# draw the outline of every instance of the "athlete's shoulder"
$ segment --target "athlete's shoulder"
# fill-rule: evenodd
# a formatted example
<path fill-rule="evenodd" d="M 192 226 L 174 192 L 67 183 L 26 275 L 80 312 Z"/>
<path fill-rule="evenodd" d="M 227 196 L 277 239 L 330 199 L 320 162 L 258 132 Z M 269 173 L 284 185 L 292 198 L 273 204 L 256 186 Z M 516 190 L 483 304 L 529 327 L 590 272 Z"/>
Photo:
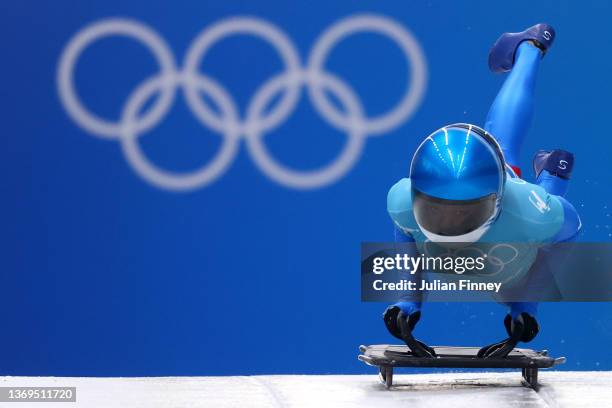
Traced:
<path fill-rule="evenodd" d="M 506 182 L 504 194 L 503 205 L 507 205 L 511 211 L 518 213 L 522 217 L 529 220 L 542 222 L 549 218 L 559 216 L 558 211 L 553 211 L 552 205 L 561 208 L 558 204 L 548 192 L 543 188 L 519 178 L 508 178 Z"/>
<path fill-rule="evenodd" d="M 387 209 L 389 213 L 394 213 L 412 210 L 411 181 L 409 178 L 402 178 L 391 187 L 387 195 Z"/>
<path fill-rule="evenodd" d="M 391 187 L 387 195 L 387 210 L 392 220 L 402 231 L 410 233 L 417 228 L 416 222 L 413 215 L 412 206 L 411 182 L 409 178 L 403 178 Z"/>
<path fill-rule="evenodd" d="M 567 211 L 565 207 L 570 204 L 566 200 L 559 196 L 551 195 L 543 188 L 535 184 L 533 184 L 519 178 L 509 178 L 506 183 L 502 208 L 512 216 L 516 221 L 529 231 L 529 238 L 535 241 L 544 242 L 555 242 L 559 233 L 564 227 Z"/>

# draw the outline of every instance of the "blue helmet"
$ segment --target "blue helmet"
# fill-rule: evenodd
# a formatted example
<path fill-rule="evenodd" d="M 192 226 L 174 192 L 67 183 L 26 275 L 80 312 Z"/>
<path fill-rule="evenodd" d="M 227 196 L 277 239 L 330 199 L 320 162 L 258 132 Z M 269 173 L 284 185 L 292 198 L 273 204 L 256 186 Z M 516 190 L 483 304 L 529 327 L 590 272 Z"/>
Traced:
<path fill-rule="evenodd" d="M 468 124 L 453 124 L 439 129 L 426 138 L 417 149 L 412 160 L 410 174 L 412 189 L 413 212 L 420 229 L 432 242 L 475 242 L 485 233 L 490 225 L 498 217 L 506 177 L 505 164 L 502 152 L 494 138 L 481 128 Z"/>

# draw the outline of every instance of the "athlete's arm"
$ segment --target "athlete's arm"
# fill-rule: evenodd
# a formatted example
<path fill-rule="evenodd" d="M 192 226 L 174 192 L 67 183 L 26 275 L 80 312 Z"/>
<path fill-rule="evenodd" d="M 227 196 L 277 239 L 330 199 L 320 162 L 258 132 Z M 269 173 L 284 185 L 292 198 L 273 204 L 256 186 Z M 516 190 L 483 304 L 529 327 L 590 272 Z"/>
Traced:
<path fill-rule="evenodd" d="M 404 341 L 413 353 L 422 357 L 430 357 L 435 355 L 434 350 L 425 344 L 414 338 L 412 332 L 420 319 L 421 311 L 421 293 L 411 291 L 405 293 L 398 302 L 388 307 L 383 314 L 383 319 L 387 328 L 392 335 Z M 411 257 L 418 256 L 416 244 L 413 237 L 396 226 L 394 232 L 396 245 L 396 253 L 406 254 Z M 402 279 L 419 282 L 421 278 L 421 272 L 419 269 L 416 273 L 412 274 L 405 272 L 400 273 Z"/>
<path fill-rule="evenodd" d="M 539 151 L 535 156 L 533 162 L 534 171 L 537 177 L 536 184 L 544 189 L 547 193 L 551 195 L 551 199 L 557 200 L 561 205 L 563 216 L 563 220 L 557 232 L 549 240 L 551 244 L 574 241 L 581 228 L 580 219 L 575 209 L 564 197 L 567 192 L 574 163 L 574 156 L 569 152 L 557 149 L 552 151 Z M 555 251 L 555 245 L 549 245 L 541 248 L 538 253 L 538 257 L 530 269 L 523 288 L 526 300 L 532 293 L 534 298 L 556 290 L 554 278 L 555 268 L 555 262 L 561 259 Z M 530 317 L 526 322 L 526 331 L 522 341 L 529 341 L 537 335 L 539 328 L 537 321 L 538 302 L 508 302 L 510 316 L 513 320 L 523 313 Z"/>
<path fill-rule="evenodd" d="M 396 248 L 396 252 L 404 253 L 411 257 L 418 257 L 418 252 L 414 238 L 410 234 L 403 231 L 396 226 L 394 229 L 395 242 L 399 244 Z M 419 291 L 410 291 L 403 294 L 395 305 L 399 306 L 401 310 L 408 314 L 421 310 L 422 293 Z M 409 281 L 420 282 L 422 274 L 422 272 L 419 268 L 413 275 L 405 271 L 401 273 L 401 279 L 405 279 Z M 416 287 L 420 287 L 419 283 Z"/>

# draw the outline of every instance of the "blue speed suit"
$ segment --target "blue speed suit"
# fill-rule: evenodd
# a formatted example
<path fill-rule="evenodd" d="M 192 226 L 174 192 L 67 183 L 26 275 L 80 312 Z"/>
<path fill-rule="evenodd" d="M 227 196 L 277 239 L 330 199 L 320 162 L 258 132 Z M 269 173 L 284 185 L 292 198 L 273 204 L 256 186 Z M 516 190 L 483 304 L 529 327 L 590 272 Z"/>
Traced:
<path fill-rule="evenodd" d="M 499 204 L 499 211 L 488 222 L 486 231 L 478 235 L 477 242 L 527 242 L 523 248 L 517 246 L 515 259 L 508 269 L 525 270 L 525 282 L 538 286 L 539 275 L 545 275 L 536 262 L 539 246 L 544 249 L 546 245 L 574 239 L 581 227 L 580 220 L 574 208 L 562 197 L 567 193 L 569 176 L 574 159 L 570 153 L 558 150 L 537 152 L 534 162 L 537 179 L 534 184 L 523 181 L 519 166 L 520 150 L 533 118 L 536 76 L 545 50 L 532 41 L 519 41 L 510 55 L 509 74 L 492 105 L 483 128 L 499 143 L 508 170 Z M 395 242 L 413 243 L 410 247 L 412 257 L 423 251 L 423 243 L 431 238 L 416 219 L 413 209 L 414 186 L 411 178 L 403 178 L 390 189 L 387 200 L 388 213 L 395 224 Z M 418 293 L 408 294 L 385 312 L 385 323 L 390 332 L 408 343 L 411 349 L 423 346 L 427 349 L 420 351 L 426 354 L 431 350 L 419 341 L 409 343 L 406 337 L 420 318 L 421 300 Z M 529 341 L 537 334 L 538 328 L 536 318 L 537 302 L 504 302 L 509 308 L 509 313 L 504 323 L 511 337 L 511 328 L 520 315 L 522 323 L 530 332 L 516 338 L 510 349 L 520 340 Z M 443 153 L 444 136 L 448 145 L 448 134 L 440 136 L 434 134 L 428 138 L 436 149 Z M 409 328 L 399 326 L 402 319 L 398 319 L 398 314 L 406 316 Z M 449 153 L 450 165 L 460 167 Z M 410 279 L 420 279 L 417 273 Z M 499 353 L 499 344 L 494 345 Z M 496 352 L 494 347 L 487 352 Z M 447 133 L 446 127 L 441 130 Z M 492 54 L 500 50 L 494 49 Z"/>

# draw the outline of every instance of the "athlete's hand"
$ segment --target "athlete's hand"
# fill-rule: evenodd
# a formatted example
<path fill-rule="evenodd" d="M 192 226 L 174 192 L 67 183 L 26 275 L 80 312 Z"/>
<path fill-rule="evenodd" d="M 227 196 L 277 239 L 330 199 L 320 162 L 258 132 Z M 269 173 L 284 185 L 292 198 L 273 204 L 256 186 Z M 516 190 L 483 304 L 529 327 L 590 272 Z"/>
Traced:
<path fill-rule="evenodd" d="M 398 316 L 400 312 L 404 314 L 404 319 L 407 319 L 408 326 L 411 331 L 413 330 L 420 318 L 420 308 L 418 303 L 414 302 L 399 302 L 388 307 L 384 312 L 383 317 L 386 327 L 393 336 L 403 340 L 398 322 Z"/>
<path fill-rule="evenodd" d="M 539 331 L 539 326 L 535 317 L 526 312 L 522 312 L 513 319 L 508 313 L 504 320 L 504 325 L 509 336 L 507 339 L 501 341 L 481 348 L 476 356 L 487 358 L 502 358 L 506 356 L 515 348 L 519 341 L 528 342 L 534 339 Z"/>
<path fill-rule="evenodd" d="M 430 347 L 414 338 L 412 332 L 420 318 L 421 313 L 419 309 L 419 304 L 414 302 L 400 302 L 387 308 L 383 316 L 384 321 L 387 328 L 392 335 L 404 341 L 410 349 L 413 354 L 420 357 L 435 357 L 435 351 Z"/>
<path fill-rule="evenodd" d="M 522 312 L 513 320 L 510 315 L 507 315 L 504 321 L 504 324 L 509 335 L 509 336 L 513 336 L 514 333 L 518 331 L 518 325 L 522 325 L 522 333 L 519 341 L 525 342 L 529 342 L 535 338 L 539 332 L 539 325 L 537 321 L 534 316 L 526 312 Z"/>

